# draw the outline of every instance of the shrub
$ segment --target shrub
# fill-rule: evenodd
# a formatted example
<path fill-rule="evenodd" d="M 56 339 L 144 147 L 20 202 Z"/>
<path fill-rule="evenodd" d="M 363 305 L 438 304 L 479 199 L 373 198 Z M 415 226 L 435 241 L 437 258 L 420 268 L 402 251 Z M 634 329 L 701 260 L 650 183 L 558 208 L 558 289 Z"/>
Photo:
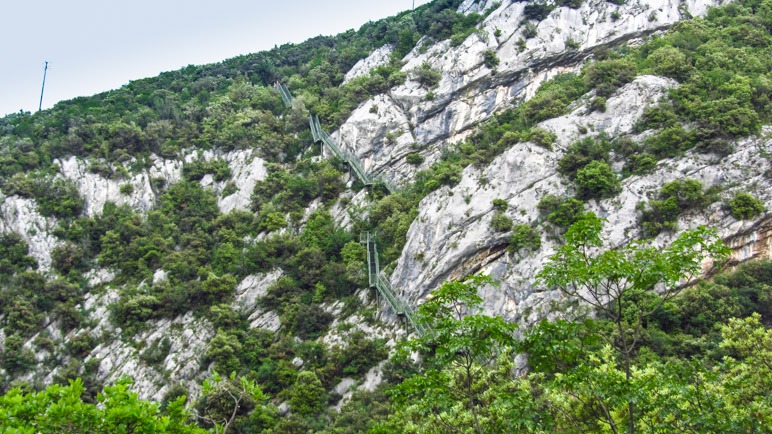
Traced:
<path fill-rule="evenodd" d="M 597 96 L 606 97 L 611 95 L 615 90 L 634 79 L 636 75 L 636 69 L 635 64 L 626 60 L 615 59 L 611 60 L 597 61 L 587 66 L 583 72 L 584 78 L 589 88 L 596 89 Z"/>
<path fill-rule="evenodd" d="M 533 250 L 538 250 L 541 246 L 541 238 L 538 230 L 526 224 L 518 224 L 513 227 L 511 236 L 509 240 L 508 249 L 509 251 L 516 252 L 522 249 Z"/>
<path fill-rule="evenodd" d="M 199 160 L 184 165 L 182 173 L 184 178 L 189 181 L 199 181 L 207 174 L 213 175 L 214 179 L 219 182 L 229 179 L 231 176 L 231 171 L 230 167 L 226 161 L 218 159 L 210 160 L 211 161 Z"/>
<path fill-rule="evenodd" d="M 605 112 L 606 110 L 606 105 L 607 99 L 603 97 L 599 96 L 597 96 L 591 101 L 590 108 L 593 111 Z"/>
<path fill-rule="evenodd" d="M 501 232 L 505 232 L 511 229 L 513 224 L 512 220 L 501 212 L 496 212 L 491 220 L 491 227 L 496 231 Z"/>
<path fill-rule="evenodd" d="M 765 212 L 765 206 L 762 201 L 745 192 L 738 192 L 728 203 L 728 209 L 731 215 L 738 220 L 745 219 L 749 219 L 759 215 Z"/>
<path fill-rule="evenodd" d="M 442 77 L 441 72 L 435 69 L 427 62 L 423 62 L 421 65 L 412 71 L 412 78 L 416 81 L 421 85 L 427 88 L 434 88 L 438 84 Z"/>
<path fill-rule="evenodd" d="M 577 187 L 577 194 L 580 199 L 600 199 L 610 197 L 614 195 L 620 191 L 620 183 L 619 178 L 605 161 L 592 161 L 583 168 L 578 170 L 574 180 Z"/>
<path fill-rule="evenodd" d="M 19 272 L 24 271 L 29 268 L 36 269 L 38 265 L 36 260 L 32 257 L 28 255 L 29 251 L 29 247 L 22 237 L 14 232 L 4 234 L 0 234 L 0 278 L 7 277 Z"/>
<path fill-rule="evenodd" d="M 542 197 L 537 206 L 540 213 L 549 222 L 560 228 L 568 228 L 580 218 L 584 211 L 584 203 L 578 199 L 566 197 L 562 198 L 554 195 L 549 194 Z"/>
<path fill-rule="evenodd" d="M 563 175 L 573 180 L 579 170 L 593 161 L 602 161 L 608 163 L 610 158 L 609 153 L 611 146 L 609 141 L 602 136 L 597 138 L 589 137 L 573 143 L 566 150 L 566 154 L 558 161 L 558 172 Z"/>
<path fill-rule="evenodd" d="M 585 93 L 587 89 L 582 79 L 575 74 L 568 73 L 566 74 L 560 74 L 542 85 L 531 99 L 523 104 L 521 109 L 522 117 L 526 126 L 530 126 L 542 121 L 563 115 L 571 102 Z"/>
<path fill-rule="evenodd" d="M 641 222 L 644 236 L 652 237 L 657 235 L 664 230 L 675 230 L 678 216 L 683 212 L 692 209 L 699 209 L 707 205 L 711 201 L 710 197 L 705 195 L 701 182 L 693 179 L 680 179 L 665 184 L 660 191 L 657 199 L 644 203 L 639 204 L 638 208 L 641 212 Z"/>
<path fill-rule="evenodd" d="M 120 185 L 119 189 L 120 193 L 124 195 L 129 196 L 134 193 L 134 188 L 133 184 L 129 183 L 125 183 Z"/>
<path fill-rule="evenodd" d="M 536 25 L 529 21 L 525 23 L 523 30 L 523 38 L 528 39 L 535 38 L 538 34 L 538 30 Z"/>
<path fill-rule="evenodd" d="M 484 65 L 490 69 L 494 69 L 498 66 L 500 61 L 495 51 L 490 49 L 483 51 L 483 61 Z"/>
<path fill-rule="evenodd" d="M 406 162 L 409 164 L 414 165 L 418 165 L 422 164 L 424 161 L 423 155 L 422 157 L 421 154 L 417 152 L 415 152 L 407 154 L 406 158 Z"/>
<path fill-rule="evenodd" d="M 503 212 L 507 210 L 509 206 L 508 202 L 506 200 L 498 198 L 494 198 L 492 202 L 493 208 L 498 211 Z"/>
<path fill-rule="evenodd" d="M 551 149 L 553 144 L 557 139 L 557 135 L 550 131 L 540 128 L 535 128 L 530 131 L 528 136 L 528 140 L 537 145 L 543 147 L 547 149 Z"/>
<path fill-rule="evenodd" d="M 670 46 L 664 46 L 654 51 L 647 57 L 647 61 L 651 64 L 653 71 L 658 75 L 673 78 L 680 81 L 687 79 L 694 68 L 683 52 L 677 48 Z"/>
<path fill-rule="evenodd" d="M 549 15 L 555 7 L 551 2 L 544 1 L 538 2 L 529 3 L 524 7 L 523 14 L 525 19 L 530 20 L 541 21 L 548 17 Z"/>

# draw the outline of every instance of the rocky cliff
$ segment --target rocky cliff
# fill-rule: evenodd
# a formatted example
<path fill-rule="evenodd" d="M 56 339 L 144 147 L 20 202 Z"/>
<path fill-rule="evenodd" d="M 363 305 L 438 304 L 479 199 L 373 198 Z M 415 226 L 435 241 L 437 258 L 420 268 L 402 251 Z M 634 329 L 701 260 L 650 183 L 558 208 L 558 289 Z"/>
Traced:
<path fill-rule="evenodd" d="M 401 62 L 408 81 L 362 102 L 331 136 L 345 149 L 358 157 L 367 171 L 384 174 L 398 185 L 409 185 L 419 171 L 439 161 L 447 150 L 466 139 L 495 114 L 529 100 L 543 82 L 563 72 L 577 72 L 601 50 L 635 44 L 685 18 L 701 16 L 720 1 L 634 0 L 621 5 L 597 0 L 586 1 L 579 8 L 557 7 L 536 23 L 523 16 L 527 2 L 465 0 L 459 9 L 465 13 L 489 12 L 479 28 L 459 44 L 423 39 Z M 439 187 L 421 200 L 404 247 L 390 274 L 390 282 L 404 299 L 416 305 L 444 281 L 482 271 L 501 283 L 483 290 L 486 312 L 526 325 L 553 314 L 553 304 L 561 295 L 533 284 L 535 275 L 560 243 L 560 237 L 545 224 L 536 205 L 544 195 L 572 195 L 576 189 L 558 170 L 558 162 L 572 143 L 588 137 L 629 138 L 639 143 L 654 133 L 634 129 L 648 107 L 656 106 L 680 83 L 670 78 L 644 74 L 617 89 L 606 99 L 605 112 L 593 108 L 594 90 L 573 101 L 566 114 L 541 122 L 536 127 L 554 134 L 554 144 L 549 148 L 521 139 L 487 164 L 466 166 L 457 185 Z M 609 249 L 640 238 L 637 203 L 653 198 L 665 182 L 687 178 L 699 180 L 706 188 L 719 187 L 722 200 L 741 190 L 752 194 L 772 210 L 768 155 L 772 152 L 772 127 L 766 126 L 759 135 L 734 141 L 732 151 L 723 157 L 691 150 L 673 158 L 661 159 L 649 173 L 625 177 L 616 196 L 587 202 L 585 207 L 607 220 L 603 233 Z M 251 210 L 250 198 L 255 184 L 268 176 L 265 162 L 255 150 L 221 151 L 187 149 L 181 161 L 152 155 L 149 168 L 120 182 L 89 171 L 87 162 L 77 157 L 56 160 L 58 176 L 74 182 L 85 201 L 84 216 L 98 215 L 108 200 L 146 213 L 158 202 L 157 180 L 168 185 L 180 179 L 183 163 L 223 159 L 232 173 L 230 191 L 225 195 L 226 183 L 207 175 L 199 183 L 217 194 L 220 211 Z M 134 377 L 142 397 L 160 399 L 172 384 L 183 384 L 194 393 L 209 368 L 200 359 L 217 330 L 206 320 L 189 313 L 172 320 L 158 320 L 129 342 L 117 339 L 98 344 L 84 359 L 95 363 L 100 380 L 111 382 L 126 374 Z M 718 200 L 703 210 L 682 214 L 677 222 L 679 230 L 707 224 L 715 228 L 734 250 L 734 262 L 770 256 L 770 222 L 766 215 L 745 220 L 735 219 Z M 39 215 L 33 199 L 0 195 L 0 231 L 20 233 L 43 270 L 50 270 L 52 250 L 62 242 L 53 235 L 57 218 Z M 266 273 L 249 275 L 238 283 L 232 306 L 249 320 L 251 326 L 275 332 L 281 325 L 278 313 L 259 306 L 257 301 L 284 274 L 280 268 Z M 512 222 L 538 227 L 543 241 L 537 251 L 511 251 L 506 248 L 510 233 L 491 229 L 495 199 L 504 199 L 510 206 L 503 212 Z M 84 333 L 107 336 L 120 332 L 108 320 L 108 305 L 118 298 L 109 285 L 87 296 L 81 307 L 90 320 L 85 327 L 70 332 L 69 339 Z M 337 327 L 319 340 L 329 346 L 343 343 L 342 336 L 357 329 L 392 341 L 406 332 L 390 326 L 369 325 L 357 314 L 334 320 Z M 330 211 L 340 226 L 354 227 L 354 218 L 369 201 L 365 191 L 343 194 Z M 346 83 L 388 62 L 394 47 L 383 46 L 355 65 L 345 78 Z M 138 357 L 142 349 L 163 344 L 168 352 L 160 367 L 144 364 Z M 435 86 L 425 86 L 415 79 L 415 70 L 425 65 L 441 74 Z M 115 277 L 108 269 L 96 269 L 88 273 L 90 287 L 101 288 Z M 55 372 L 28 372 L 22 379 L 50 382 Z M 389 325 L 397 322 L 383 302 L 377 305 L 380 318 Z M 377 303 L 364 287 L 356 294 L 367 308 Z M 663 232 L 652 241 L 662 246 L 677 233 Z M 370 388 L 378 378 L 377 369 L 370 372 L 361 387 Z M 159 285 L 166 277 L 160 269 L 146 285 Z M 325 311 L 340 317 L 342 306 L 329 303 Z M 422 163 L 409 164 L 405 156 L 418 153 Z M 339 383 L 340 394 L 346 393 L 354 380 Z M 56 338 L 56 324 L 48 322 L 45 331 Z M 36 351 L 38 362 L 51 355 Z M 320 204 L 313 201 L 303 218 Z M 34 350 L 32 337 L 25 346 Z M 498 59 L 494 66 L 486 57 Z M 303 359 L 292 360 L 299 367 Z"/>

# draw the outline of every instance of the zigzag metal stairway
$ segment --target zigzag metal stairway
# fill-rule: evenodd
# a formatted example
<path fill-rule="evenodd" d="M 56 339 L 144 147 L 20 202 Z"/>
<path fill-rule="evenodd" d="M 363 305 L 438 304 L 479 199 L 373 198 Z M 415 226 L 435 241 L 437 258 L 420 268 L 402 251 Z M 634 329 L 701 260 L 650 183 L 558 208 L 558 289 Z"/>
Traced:
<path fill-rule="evenodd" d="M 381 295 L 388 303 L 397 315 L 405 317 L 417 333 L 422 336 L 426 334 L 429 330 L 423 322 L 419 320 L 414 310 L 410 304 L 404 302 L 399 298 L 389 282 L 380 271 L 380 267 L 376 243 L 374 238 L 370 232 L 364 232 L 360 234 L 360 242 L 366 245 L 367 252 L 368 274 L 370 287 L 375 287 Z"/>
<path fill-rule="evenodd" d="M 406 318 L 415 331 L 421 336 L 431 331 L 423 322 L 419 320 L 412 306 L 399 298 L 386 277 L 381 273 L 376 242 L 371 232 L 361 232 L 359 241 L 366 246 L 369 282 L 370 287 L 375 288 L 398 316 Z M 321 127 L 318 116 L 310 115 L 310 127 L 314 143 L 320 142 L 328 147 L 335 156 L 346 162 L 359 179 L 365 186 L 382 185 L 392 194 L 397 190 L 393 185 L 381 176 L 368 174 L 354 155 L 342 150 Z M 294 100 L 288 88 L 283 84 L 276 82 L 274 86 L 280 94 L 283 102 L 288 108 L 292 107 Z"/>

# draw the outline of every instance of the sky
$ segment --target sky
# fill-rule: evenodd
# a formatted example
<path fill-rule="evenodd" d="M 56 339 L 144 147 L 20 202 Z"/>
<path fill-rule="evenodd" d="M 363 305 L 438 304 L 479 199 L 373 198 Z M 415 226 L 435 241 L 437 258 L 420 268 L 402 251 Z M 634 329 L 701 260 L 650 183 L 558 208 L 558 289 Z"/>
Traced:
<path fill-rule="evenodd" d="M 20 111 L 38 111 L 45 61 L 49 62 L 42 104 L 43 108 L 49 108 L 59 101 L 115 89 L 133 80 L 150 77 L 187 66 L 213 63 L 237 56 L 269 49 L 288 42 L 298 43 L 316 35 L 333 35 L 411 8 L 414 0 L 220 0 L 214 1 L 192 0 L 30 0 L 8 1 L 0 3 L 0 14 L 3 18 L 0 33 L 0 116 Z M 415 0 L 416 8 L 430 0 Z"/>

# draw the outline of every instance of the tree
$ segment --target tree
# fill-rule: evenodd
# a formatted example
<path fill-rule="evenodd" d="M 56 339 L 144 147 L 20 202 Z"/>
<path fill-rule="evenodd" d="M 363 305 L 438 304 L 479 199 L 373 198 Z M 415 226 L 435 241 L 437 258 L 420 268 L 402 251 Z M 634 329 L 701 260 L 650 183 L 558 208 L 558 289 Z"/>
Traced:
<path fill-rule="evenodd" d="M 244 416 L 255 410 L 259 403 L 267 398 L 255 382 L 244 377 L 236 376 L 235 372 L 225 379 L 215 372 L 212 378 L 204 381 L 202 389 L 202 396 L 197 405 L 197 417 L 208 425 L 213 427 L 215 434 L 226 434 L 229 429 L 239 417 Z"/>
<path fill-rule="evenodd" d="M 641 336 L 644 323 L 664 302 L 671 299 L 680 291 L 682 284 L 701 274 L 703 260 L 722 261 L 730 251 L 718 238 L 715 232 L 704 227 L 684 232 L 667 247 L 644 246 L 636 241 L 620 248 L 598 252 L 602 244 L 600 237 L 602 220 L 592 213 L 587 213 L 568 230 L 565 243 L 553 256 L 537 276 L 537 281 L 546 286 L 559 289 L 568 297 L 580 300 L 597 309 L 601 316 L 609 319 L 613 325 L 613 331 L 601 334 L 622 359 L 626 381 L 631 382 L 633 370 L 632 362 Z M 635 430 L 635 403 L 631 398 L 627 406 L 627 420 L 631 434 Z M 608 419 L 613 431 L 617 432 L 613 418 L 609 414 Z"/>
<path fill-rule="evenodd" d="M 406 418 L 419 432 L 501 432 L 504 428 L 528 423 L 531 419 L 525 414 L 534 401 L 528 388 L 523 388 L 512 375 L 511 355 L 515 340 L 514 333 L 517 325 L 505 322 L 501 317 L 492 317 L 481 314 L 482 298 L 477 295 L 477 288 L 493 282 L 488 278 L 476 276 L 463 281 L 447 282 L 432 293 L 432 298 L 418 308 L 417 317 L 429 326 L 431 332 L 410 341 L 405 348 L 404 356 L 411 351 L 420 351 L 426 358 L 421 374 L 409 377 L 392 391 L 398 417 Z"/>
<path fill-rule="evenodd" d="M 295 383 L 290 392 L 290 406 L 293 412 L 302 416 L 312 416 L 320 414 L 325 408 L 327 400 L 327 394 L 325 389 L 321 382 L 315 373 L 310 371 L 303 371 L 298 374 Z"/>
<path fill-rule="evenodd" d="M 122 379 L 116 385 L 105 387 L 103 392 L 99 394 L 98 405 L 82 401 L 84 387 L 81 379 L 70 380 L 68 386 L 52 385 L 39 392 L 26 393 L 19 388 L 15 388 L 0 397 L 0 431 L 5 432 L 34 433 L 91 433 L 95 432 L 124 433 L 134 432 L 141 433 L 172 433 L 183 434 L 208 432 L 189 423 L 190 414 L 185 408 L 185 396 L 180 396 L 166 406 L 165 414 L 161 416 L 157 404 L 139 399 L 137 394 L 130 391 L 131 379 Z"/>

